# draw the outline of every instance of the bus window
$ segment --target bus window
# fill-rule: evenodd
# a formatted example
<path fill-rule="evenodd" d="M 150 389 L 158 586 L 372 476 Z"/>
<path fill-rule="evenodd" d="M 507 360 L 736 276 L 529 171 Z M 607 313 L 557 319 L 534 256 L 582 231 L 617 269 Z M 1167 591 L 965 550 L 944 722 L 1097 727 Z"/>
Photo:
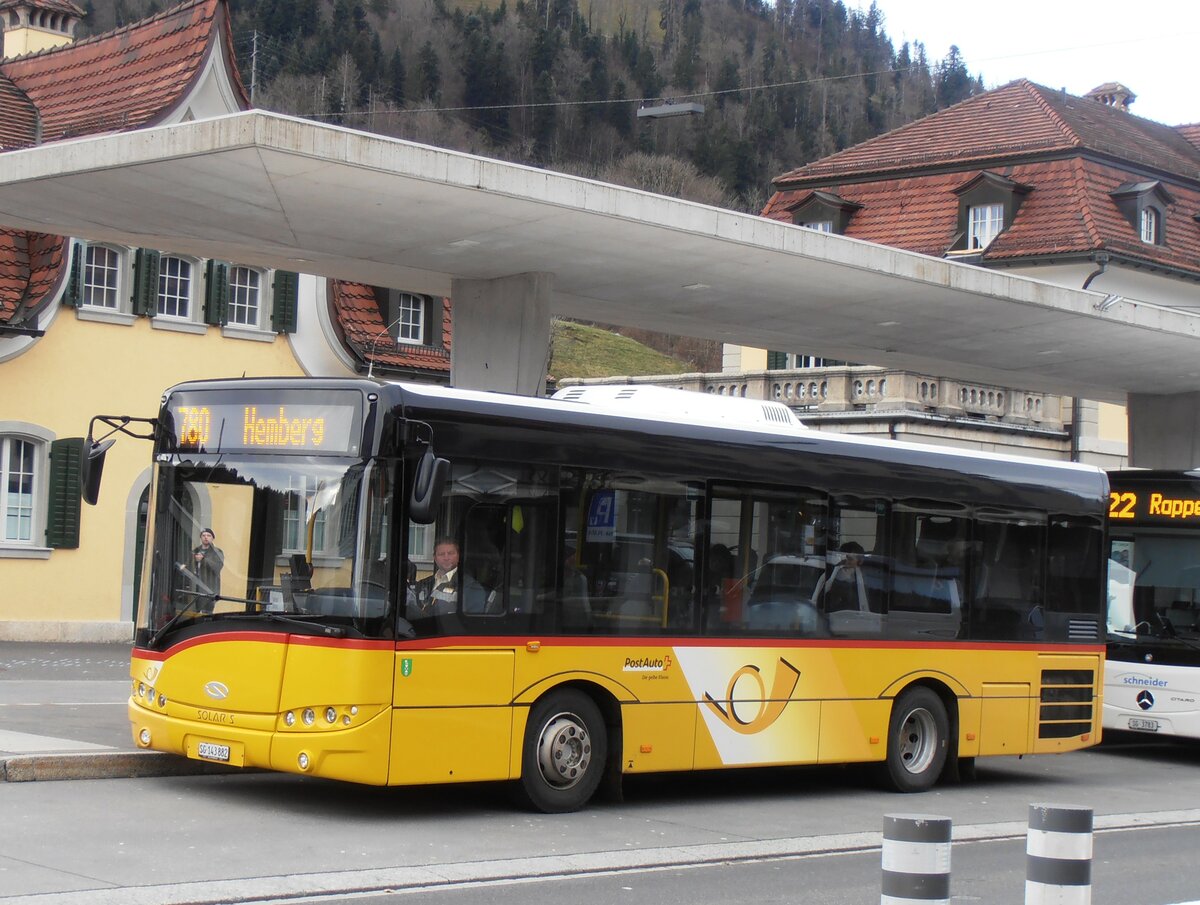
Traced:
<path fill-rule="evenodd" d="M 825 577 L 816 596 L 818 605 L 829 620 L 830 630 L 834 636 L 861 637 L 882 637 L 891 570 L 887 541 L 888 504 L 880 500 L 841 499 L 832 507 Z"/>
<path fill-rule="evenodd" d="M 970 522 L 959 510 L 948 509 L 941 504 L 918 501 L 896 503 L 893 513 L 892 546 L 894 569 L 887 619 L 887 636 L 900 639 L 923 638 L 957 638 L 962 626 L 962 600 Z"/>
<path fill-rule="evenodd" d="M 553 588 L 553 552 L 557 514 L 553 470 L 495 463 L 480 465 L 457 462 L 442 500 L 441 510 L 431 531 L 409 523 L 409 590 L 406 613 L 418 634 L 462 630 L 464 617 L 473 620 L 470 631 L 504 632 L 528 628 Z M 431 559 L 418 559 L 420 553 Z"/>
<path fill-rule="evenodd" d="M 975 590 L 971 608 L 969 635 L 974 640 L 1030 640 L 1044 637 L 1043 563 L 1047 536 L 1047 518 L 1042 514 L 985 509 L 977 513 L 973 550 L 975 560 L 972 571 Z"/>
<path fill-rule="evenodd" d="M 1066 640 L 1073 635 L 1078 638 L 1080 632 L 1091 631 L 1096 638 L 1101 636 L 1099 621 L 1096 615 L 1098 601 L 1103 593 L 1103 575 L 1098 570 L 1084 567 L 1097 559 L 1102 560 L 1103 526 L 1099 520 L 1055 515 L 1050 518 L 1047 546 L 1047 640 Z"/>
<path fill-rule="evenodd" d="M 743 633 L 816 637 L 828 636 L 827 622 L 814 604 L 814 597 L 824 575 L 826 504 L 824 497 L 814 492 L 779 492 L 719 487 L 713 490 L 704 590 L 705 634 Z"/>
<path fill-rule="evenodd" d="M 694 546 L 702 494 L 686 482 L 662 479 L 652 476 L 563 470 L 562 483 L 565 535 L 561 549 L 561 628 L 568 632 L 616 632 L 636 634 L 686 633 L 694 630 L 695 565 Z"/>

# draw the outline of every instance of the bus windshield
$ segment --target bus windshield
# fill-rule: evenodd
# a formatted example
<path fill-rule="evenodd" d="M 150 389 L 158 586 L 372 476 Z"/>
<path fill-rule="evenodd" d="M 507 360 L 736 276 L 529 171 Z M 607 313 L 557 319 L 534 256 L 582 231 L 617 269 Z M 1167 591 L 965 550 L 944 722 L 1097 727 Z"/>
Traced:
<path fill-rule="evenodd" d="M 160 463 L 154 499 L 148 591 L 138 617 L 137 644 L 154 647 L 167 636 L 191 627 L 198 632 L 211 625 L 230 631 L 230 622 L 273 623 L 288 631 L 341 636 L 388 636 L 390 587 L 387 557 L 392 481 L 390 462 L 293 456 L 202 456 Z"/>
<path fill-rule="evenodd" d="M 1109 568 L 1109 632 L 1120 636 L 1146 636 L 1160 638 L 1200 639 L 1200 568 L 1197 564 L 1195 537 L 1180 533 L 1143 531 L 1132 537 L 1114 537 L 1111 542 L 1111 556 Z"/>

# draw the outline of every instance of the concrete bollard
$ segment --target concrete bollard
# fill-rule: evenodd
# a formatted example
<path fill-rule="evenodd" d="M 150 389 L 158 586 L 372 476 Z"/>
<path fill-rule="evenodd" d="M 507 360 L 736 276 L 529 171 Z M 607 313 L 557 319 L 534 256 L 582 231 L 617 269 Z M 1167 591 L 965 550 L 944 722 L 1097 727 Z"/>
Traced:
<path fill-rule="evenodd" d="M 1027 840 L 1027 875 L 1025 905 L 1091 905 L 1091 870 L 1093 843 L 1093 811 L 1089 808 L 1065 805 L 1031 804 L 1029 808 L 1029 820 Z"/>
<path fill-rule="evenodd" d="M 950 905 L 950 858 L 952 822 L 950 818 L 930 815 L 900 814 L 885 815 L 882 854 L 882 884 L 881 905 Z"/>

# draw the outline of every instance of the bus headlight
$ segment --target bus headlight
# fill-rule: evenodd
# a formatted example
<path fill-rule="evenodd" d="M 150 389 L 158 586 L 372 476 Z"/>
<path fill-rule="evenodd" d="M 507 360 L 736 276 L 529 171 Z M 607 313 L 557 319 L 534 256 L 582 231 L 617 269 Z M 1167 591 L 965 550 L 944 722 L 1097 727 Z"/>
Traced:
<path fill-rule="evenodd" d="M 337 718 L 337 713 L 334 707 L 327 707 L 325 711 L 325 718 L 327 723 L 332 724 L 336 722 Z"/>
<path fill-rule="evenodd" d="M 306 752 L 301 752 L 298 756 L 298 766 L 303 771 L 307 771 L 311 762 L 309 756 Z"/>
<path fill-rule="evenodd" d="M 302 718 L 303 723 L 307 726 L 312 726 L 315 721 L 315 711 L 311 708 L 307 708 L 303 711 Z"/>
<path fill-rule="evenodd" d="M 293 727 L 296 721 L 295 713 L 289 710 L 284 716 L 284 724 L 288 727 Z"/>
<path fill-rule="evenodd" d="M 151 742 L 151 734 L 149 728 L 142 728 L 139 733 L 138 739 L 140 744 L 144 747 L 148 747 Z"/>

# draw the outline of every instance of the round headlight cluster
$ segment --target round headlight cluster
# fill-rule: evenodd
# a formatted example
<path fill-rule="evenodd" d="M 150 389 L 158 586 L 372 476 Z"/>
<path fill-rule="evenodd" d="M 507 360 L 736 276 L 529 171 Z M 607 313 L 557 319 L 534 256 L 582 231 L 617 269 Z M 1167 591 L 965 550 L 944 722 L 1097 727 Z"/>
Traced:
<path fill-rule="evenodd" d="M 282 715 L 282 723 L 285 728 L 297 728 L 298 724 L 304 728 L 336 728 L 340 726 L 351 726 L 360 712 L 358 706 L 341 707 L 327 705 L 322 707 L 307 707 L 286 711 Z"/>

